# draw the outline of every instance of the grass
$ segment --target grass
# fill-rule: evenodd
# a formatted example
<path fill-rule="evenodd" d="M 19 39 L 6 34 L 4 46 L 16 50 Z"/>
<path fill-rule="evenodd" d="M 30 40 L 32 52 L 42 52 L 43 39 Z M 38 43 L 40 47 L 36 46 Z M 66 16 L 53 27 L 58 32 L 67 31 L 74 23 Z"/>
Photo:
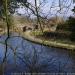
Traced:
<path fill-rule="evenodd" d="M 35 30 L 37 31 L 32 31 L 31 35 L 33 35 L 38 36 L 43 35 L 42 31 L 39 31 Z"/>
<path fill-rule="evenodd" d="M 39 31 L 35 30 L 37 31 L 32 31 L 31 34 L 32 35 L 40 38 L 46 40 L 44 39 L 48 40 L 55 41 L 55 40 L 59 42 L 72 44 L 75 44 L 75 42 L 70 41 L 70 39 L 65 39 L 67 38 L 63 39 L 58 39 L 50 38 L 42 35 L 45 34 L 41 32 L 43 31 Z M 44 32 L 45 32 L 45 31 L 44 30 Z"/>
<path fill-rule="evenodd" d="M 43 40 L 42 38 L 38 38 L 31 35 L 31 32 L 25 32 L 23 35 L 23 37 L 27 40 L 37 44 L 42 44 L 42 45 L 51 47 L 64 49 L 69 50 L 73 50 L 74 52 L 75 48 L 75 45 L 69 44 L 67 42 L 67 44 L 59 42 L 56 40 L 55 41 L 51 40 L 45 40 L 47 39 Z"/>

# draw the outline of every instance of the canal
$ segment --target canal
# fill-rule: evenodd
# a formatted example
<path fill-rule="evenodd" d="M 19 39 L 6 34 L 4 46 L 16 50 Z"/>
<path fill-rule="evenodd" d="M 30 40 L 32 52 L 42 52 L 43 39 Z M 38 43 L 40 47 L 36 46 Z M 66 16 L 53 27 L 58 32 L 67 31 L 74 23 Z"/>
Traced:
<path fill-rule="evenodd" d="M 6 61 L 5 70 L 4 68 L 5 75 L 10 75 L 12 73 L 23 73 L 27 72 L 27 73 L 31 72 L 32 74 L 32 72 L 41 73 L 74 73 L 75 71 L 75 58 L 74 51 L 72 54 L 72 52 L 65 49 L 61 49 L 55 48 L 50 47 L 37 44 L 31 42 L 26 40 L 23 38 L 19 36 L 15 33 L 13 36 L 12 34 L 8 41 L 8 49 Z M 5 44 L 1 43 L 5 41 L 6 37 L 5 35 L 4 35 L 0 37 L 0 63 L 1 65 L 5 52 L 4 54 L 5 50 Z"/>

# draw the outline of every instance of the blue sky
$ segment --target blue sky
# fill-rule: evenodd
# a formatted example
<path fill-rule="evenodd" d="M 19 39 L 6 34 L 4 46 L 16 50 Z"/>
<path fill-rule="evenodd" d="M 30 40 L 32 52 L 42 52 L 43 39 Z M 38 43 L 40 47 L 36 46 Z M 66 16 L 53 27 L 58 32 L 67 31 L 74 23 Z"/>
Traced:
<path fill-rule="evenodd" d="M 53 16 L 57 14 L 57 15 L 62 16 L 69 16 L 73 14 L 74 13 L 70 10 L 72 9 L 74 5 L 72 1 L 73 0 L 65 0 L 63 1 L 67 1 L 65 2 L 62 1 L 64 0 L 60 0 L 61 2 L 60 1 L 61 7 L 62 10 L 60 12 L 56 12 L 60 10 L 59 5 L 59 0 L 41 0 L 37 0 L 38 7 L 40 4 L 41 3 L 44 1 L 46 2 L 44 3 L 40 6 L 40 13 L 44 13 L 43 14 L 44 15 L 48 15 L 49 17 L 53 15 Z M 17 9 L 18 13 L 25 14 L 25 16 L 28 12 L 31 13 L 30 11 L 26 12 L 26 8 L 22 7 L 24 8 L 20 7 L 21 8 Z M 34 7 L 34 0 L 28 0 L 28 2 L 30 2 Z M 42 8 L 42 6 L 43 6 L 43 7 Z M 67 7 L 69 8 L 66 8 Z M 42 15 L 42 14 L 41 14 L 41 15 Z"/>

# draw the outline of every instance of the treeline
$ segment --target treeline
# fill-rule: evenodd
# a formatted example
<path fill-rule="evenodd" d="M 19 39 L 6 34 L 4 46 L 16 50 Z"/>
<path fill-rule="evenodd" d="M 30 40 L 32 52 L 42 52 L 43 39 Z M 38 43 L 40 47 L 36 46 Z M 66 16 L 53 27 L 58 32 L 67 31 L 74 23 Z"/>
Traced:
<path fill-rule="evenodd" d="M 72 17 L 70 17 L 63 23 L 58 24 L 57 29 L 56 27 L 56 31 L 53 32 L 49 31 L 45 31 L 42 36 L 50 39 L 53 39 L 58 40 L 56 39 L 60 40 L 69 41 L 75 42 L 75 18 L 71 16 Z"/>
<path fill-rule="evenodd" d="M 68 39 L 69 37 L 71 41 L 75 41 L 75 18 L 72 16 L 71 15 L 68 19 L 67 21 L 66 19 L 66 22 L 60 25 L 61 24 L 58 25 L 57 30 L 57 31 L 61 30 L 63 32 L 67 32 L 68 35 L 69 33 Z M 71 34 L 69 34 L 70 31 Z M 62 34 L 61 33 L 61 35 L 62 35 Z"/>
<path fill-rule="evenodd" d="M 66 20 L 67 21 L 62 24 L 59 24 L 57 28 L 57 30 L 68 31 L 71 33 L 68 37 L 69 37 L 71 41 L 75 41 L 75 16 L 71 16 Z M 72 10 L 74 13 L 75 15 L 75 6 Z M 67 34 L 69 34 L 68 32 Z"/>
<path fill-rule="evenodd" d="M 52 32 L 48 31 L 44 32 L 44 34 L 42 34 L 48 38 L 58 39 L 63 40 L 68 40 L 74 42 L 75 42 L 75 15 L 74 17 L 75 13 L 75 6 L 72 10 L 72 11 L 74 14 L 74 15 L 67 18 L 67 20 L 63 21 L 65 22 L 59 23 L 57 25 L 56 31 Z"/>

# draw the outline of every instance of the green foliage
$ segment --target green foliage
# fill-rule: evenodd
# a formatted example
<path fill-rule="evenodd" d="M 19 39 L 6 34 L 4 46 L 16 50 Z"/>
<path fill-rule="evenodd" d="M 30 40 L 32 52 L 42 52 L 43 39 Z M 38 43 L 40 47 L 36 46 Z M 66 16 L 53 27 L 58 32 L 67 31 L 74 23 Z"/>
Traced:
<path fill-rule="evenodd" d="M 8 17 L 9 25 L 9 29 L 10 27 L 11 29 L 14 24 L 13 16 L 11 15 L 9 15 Z"/>
<path fill-rule="evenodd" d="M 15 9 L 19 7 L 17 4 L 17 1 L 15 0 L 8 0 L 7 3 L 8 3 L 7 7 L 9 11 L 11 14 L 15 13 Z M 0 17 L 3 17 L 1 16 L 5 14 L 5 7 L 6 9 L 5 3 L 4 5 L 5 0 L 0 0 Z"/>
<path fill-rule="evenodd" d="M 62 24 L 59 24 L 57 27 L 57 31 L 63 30 L 62 31 L 62 32 L 65 31 L 69 31 L 71 33 L 69 37 L 71 41 L 75 41 L 75 18 L 71 16 L 67 19 L 69 20 L 66 20 L 66 22 Z M 67 32 L 67 34 L 68 34 L 68 33 Z"/>
<path fill-rule="evenodd" d="M 59 30 L 65 31 L 69 31 L 69 27 L 66 21 L 65 23 L 59 24 L 58 25 L 56 30 L 58 31 Z"/>
<path fill-rule="evenodd" d="M 71 31 L 75 31 L 75 18 L 71 17 L 69 17 L 69 18 L 65 23 L 61 24 L 60 23 L 57 27 L 57 30 L 69 31 L 73 32 Z"/>
<path fill-rule="evenodd" d="M 69 19 L 67 21 L 69 28 L 70 31 L 75 32 L 75 18 L 71 17 L 69 17 Z"/>
<path fill-rule="evenodd" d="M 38 36 L 42 36 L 43 35 L 42 31 L 34 31 L 33 30 L 32 35 Z"/>
<path fill-rule="evenodd" d="M 71 17 L 70 16 L 68 21 L 69 29 L 72 33 L 70 37 L 71 39 L 71 41 L 75 41 L 75 18 Z"/>

